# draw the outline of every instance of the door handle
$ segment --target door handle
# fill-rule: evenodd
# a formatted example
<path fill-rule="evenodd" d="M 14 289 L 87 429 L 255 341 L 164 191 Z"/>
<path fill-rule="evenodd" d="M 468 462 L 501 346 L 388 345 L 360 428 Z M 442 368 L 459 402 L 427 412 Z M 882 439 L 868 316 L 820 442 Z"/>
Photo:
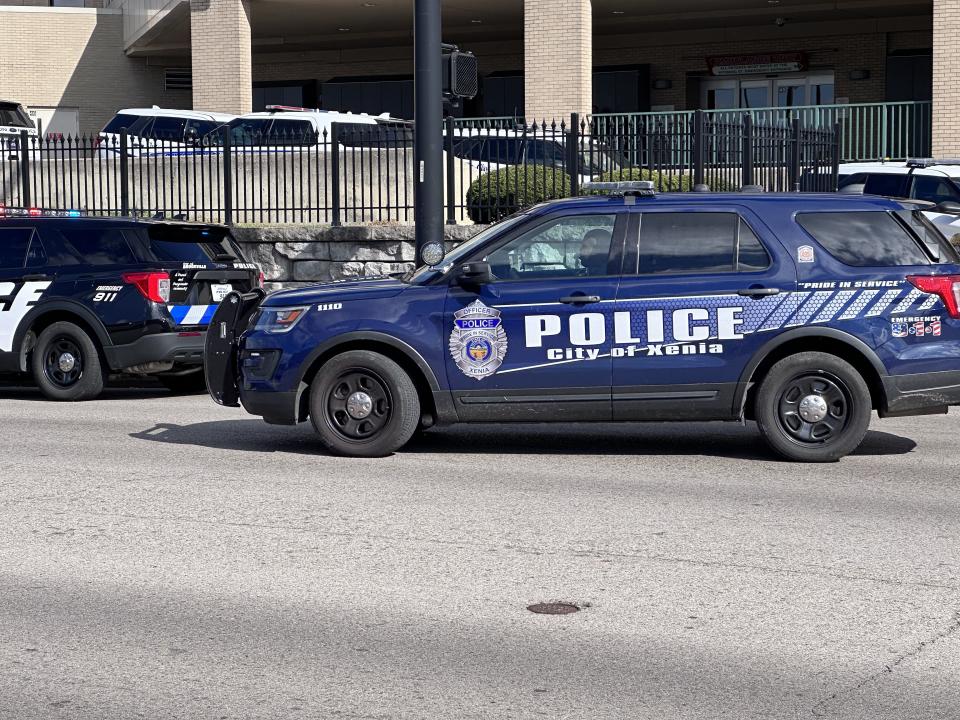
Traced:
<path fill-rule="evenodd" d="M 559 298 L 559 302 L 565 304 L 587 304 L 600 302 L 601 298 L 596 295 L 572 295 Z"/>
<path fill-rule="evenodd" d="M 32 274 L 23 276 L 22 280 L 26 282 L 35 281 L 41 281 L 54 280 L 53 276 L 42 274 Z"/>
<path fill-rule="evenodd" d="M 777 295 L 781 292 L 780 288 L 751 287 L 753 288 L 749 288 L 738 290 L 738 295 L 748 297 L 764 297 Z"/>

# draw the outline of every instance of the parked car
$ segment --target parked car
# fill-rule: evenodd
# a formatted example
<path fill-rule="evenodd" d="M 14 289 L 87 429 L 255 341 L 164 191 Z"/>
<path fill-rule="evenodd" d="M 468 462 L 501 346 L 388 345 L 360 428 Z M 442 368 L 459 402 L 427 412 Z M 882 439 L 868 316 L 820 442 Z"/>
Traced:
<path fill-rule="evenodd" d="M 310 421 L 326 448 L 339 455 L 380 456 L 402 447 L 419 427 L 460 422 L 537 422 L 727 420 L 755 419 L 764 438 L 777 454 L 796 461 L 833 461 L 857 449 L 867 431 L 873 409 L 882 417 L 943 412 L 960 400 L 960 256 L 914 203 L 863 195 L 706 193 L 657 195 L 649 182 L 589 187 L 611 193 L 543 203 L 490 227 L 434 264 L 401 276 L 326 284 L 274 293 L 232 293 L 218 309 L 207 337 L 207 387 L 217 403 L 237 405 L 275 425 Z"/>
<path fill-rule="evenodd" d="M 120 133 L 125 128 L 128 134 L 128 156 L 133 157 L 143 157 L 162 155 L 192 154 L 202 149 L 200 140 L 216 128 L 231 121 L 236 116 L 222 113 L 169 109 L 154 106 L 150 108 L 136 108 L 120 110 L 98 134 L 98 153 L 104 157 L 114 157 L 120 154 Z"/>
<path fill-rule="evenodd" d="M 172 389 L 203 388 L 202 372 L 204 333 L 218 303 L 232 290 L 247 292 L 260 286 L 259 268 L 245 261 L 228 228 L 217 225 L 111 218 L 76 217 L 79 213 L 54 213 L 0 207 L 0 371 L 28 374 L 48 398 L 58 400 L 85 400 L 99 396 L 109 373 L 154 377 Z"/>
<path fill-rule="evenodd" d="M 19 103 L 14 101 L 0 100 L 0 149 L 3 153 L 3 157 L 14 158 L 18 156 L 20 145 L 20 137 L 25 130 L 30 138 L 38 137 L 38 131 L 23 106 Z"/>
<path fill-rule="evenodd" d="M 505 167 L 521 165 L 542 165 L 550 167 L 564 168 L 568 166 L 566 139 L 562 132 L 538 129 L 520 130 L 494 129 L 486 130 L 459 129 L 454 131 L 453 156 L 469 162 L 474 176 L 498 170 Z M 581 169 L 580 182 L 584 183 L 600 179 L 601 175 L 618 171 L 624 167 L 624 159 L 615 151 L 595 140 L 584 140 L 579 152 Z"/>
<path fill-rule="evenodd" d="M 938 204 L 945 202 L 960 203 L 960 159 L 943 159 L 921 158 L 898 162 L 845 163 L 840 165 L 838 188 L 842 190 L 861 186 L 864 193 L 883 196 L 915 199 Z M 943 231 L 951 236 L 960 232 L 960 218 L 956 214 L 931 212 L 929 216 L 937 223 L 948 227 Z"/>

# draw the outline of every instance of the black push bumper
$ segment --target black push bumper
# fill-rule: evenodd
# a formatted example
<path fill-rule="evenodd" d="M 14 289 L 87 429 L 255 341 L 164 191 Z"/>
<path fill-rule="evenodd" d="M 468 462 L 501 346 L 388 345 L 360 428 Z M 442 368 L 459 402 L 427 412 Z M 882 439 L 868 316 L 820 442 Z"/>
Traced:
<path fill-rule="evenodd" d="M 880 411 L 880 417 L 912 415 L 946 412 L 948 406 L 960 405 L 960 370 L 884 377 L 883 382 L 886 399 L 886 408 Z"/>
<path fill-rule="evenodd" d="M 130 344 L 104 347 L 104 353 L 111 370 L 119 370 L 155 362 L 172 362 L 178 365 L 189 365 L 198 366 L 203 364 L 205 334 L 182 336 L 175 332 L 146 335 Z"/>

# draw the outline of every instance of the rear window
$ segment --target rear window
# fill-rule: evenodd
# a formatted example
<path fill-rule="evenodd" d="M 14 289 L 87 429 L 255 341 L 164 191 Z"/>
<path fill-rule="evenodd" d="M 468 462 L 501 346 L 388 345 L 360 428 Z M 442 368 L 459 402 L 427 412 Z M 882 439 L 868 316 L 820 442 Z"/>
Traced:
<path fill-rule="evenodd" d="M 7 269 L 23 268 L 33 232 L 31 228 L 9 228 L 0 230 L 0 268 Z"/>
<path fill-rule="evenodd" d="M 98 265 L 119 265 L 134 264 L 138 262 L 125 238 L 123 230 L 118 228 L 98 226 L 85 223 L 79 223 L 72 227 L 63 227 L 49 230 L 62 244 L 67 252 L 74 256 L 81 264 Z"/>
<path fill-rule="evenodd" d="M 34 128 L 33 123 L 21 106 L 15 104 L 5 103 L 0 103 L 0 125 L 12 126 L 26 128 Z"/>
<path fill-rule="evenodd" d="M 208 263 L 212 261 L 224 261 L 232 259 L 241 259 L 240 251 L 224 228 L 214 227 L 199 228 L 186 226 L 176 226 L 154 225 L 145 230 L 137 230 L 146 240 L 152 260 L 160 261 Z"/>
<path fill-rule="evenodd" d="M 836 259 L 847 265 L 858 267 L 887 267 L 930 264 L 930 258 L 923 250 L 915 237 L 891 213 L 879 211 L 857 211 L 853 212 L 803 213 L 797 215 L 797 223 Z"/>

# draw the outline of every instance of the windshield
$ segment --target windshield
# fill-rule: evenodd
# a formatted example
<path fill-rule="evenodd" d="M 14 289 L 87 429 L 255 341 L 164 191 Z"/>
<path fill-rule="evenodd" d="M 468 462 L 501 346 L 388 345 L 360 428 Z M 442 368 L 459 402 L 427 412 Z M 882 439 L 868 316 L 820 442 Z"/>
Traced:
<path fill-rule="evenodd" d="M 414 271 L 404 276 L 402 280 L 409 283 L 417 282 L 430 273 L 435 272 L 445 273 L 457 263 L 468 256 L 477 248 L 481 246 L 494 237 L 519 224 L 527 218 L 529 211 L 524 211 L 508 217 L 498 223 L 490 226 L 470 239 L 460 244 L 444 257 L 443 266 L 420 266 Z"/>
<path fill-rule="evenodd" d="M 26 128 L 34 128 L 33 123 L 28 116 L 19 105 L 4 103 L 0 105 L 0 125 L 12 126 Z"/>

